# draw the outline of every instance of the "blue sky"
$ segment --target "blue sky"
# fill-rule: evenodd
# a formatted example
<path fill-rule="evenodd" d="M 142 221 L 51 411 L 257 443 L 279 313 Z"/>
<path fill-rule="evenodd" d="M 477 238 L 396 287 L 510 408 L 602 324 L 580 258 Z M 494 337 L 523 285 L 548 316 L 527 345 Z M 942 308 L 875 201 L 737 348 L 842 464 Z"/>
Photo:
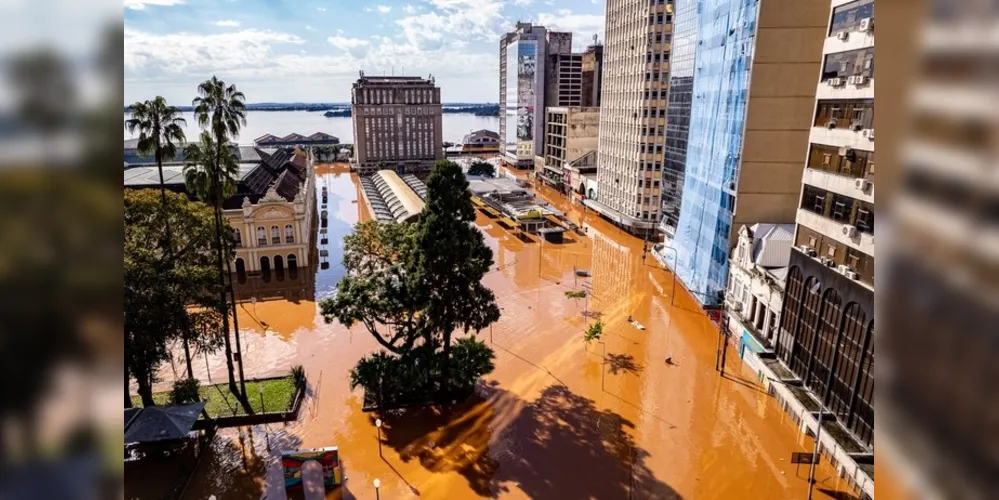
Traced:
<path fill-rule="evenodd" d="M 176 104 L 190 104 L 197 84 L 215 74 L 243 90 L 249 102 L 328 102 L 349 100 L 349 87 L 362 69 L 369 75 L 395 72 L 421 76 L 434 75 L 446 102 L 498 102 L 498 39 L 520 19 L 573 33 L 576 48 L 585 47 L 597 33 L 602 41 L 604 0 L 381 0 L 376 2 L 301 0 L 124 0 L 125 39 L 124 44 L 125 104 L 159 95 Z"/>

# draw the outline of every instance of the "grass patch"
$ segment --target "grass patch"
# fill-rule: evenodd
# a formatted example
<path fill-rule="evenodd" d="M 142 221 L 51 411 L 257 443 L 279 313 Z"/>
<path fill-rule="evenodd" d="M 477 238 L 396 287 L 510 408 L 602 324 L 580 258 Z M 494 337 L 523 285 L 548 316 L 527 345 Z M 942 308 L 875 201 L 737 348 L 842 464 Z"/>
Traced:
<path fill-rule="evenodd" d="M 246 380 L 246 389 L 249 402 L 255 413 L 274 412 L 282 412 L 291 410 L 294 402 L 295 390 L 295 383 L 291 376 L 281 378 L 260 380 Z M 228 389 L 228 383 L 200 387 L 199 393 L 202 399 L 206 403 L 206 410 L 211 417 L 222 417 L 242 415 L 246 414 L 236 398 Z M 153 393 L 153 398 L 157 405 L 169 405 L 169 391 Z M 137 396 L 132 396 L 132 401 L 135 406 L 141 406 L 141 399 Z M 263 387 L 262 397 L 259 391 L 259 387 Z"/>

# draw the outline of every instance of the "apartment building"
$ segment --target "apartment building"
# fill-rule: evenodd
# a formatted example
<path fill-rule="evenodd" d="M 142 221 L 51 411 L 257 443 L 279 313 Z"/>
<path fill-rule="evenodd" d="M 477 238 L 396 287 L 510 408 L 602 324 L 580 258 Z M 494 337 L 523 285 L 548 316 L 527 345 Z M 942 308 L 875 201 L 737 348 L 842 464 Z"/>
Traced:
<path fill-rule="evenodd" d="M 571 183 L 569 167 L 579 159 L 597 149 L 600 109 L 596 108 L 566 107 L 548 107 L 546 115 L 546 129 L 545 152 L 543 165 L 535 172 L 537 177 L 547 185 L 566 193 L 576 184 Z"/>
<path fill-rule="evenodd" d="M 606 9 L 605 42 L 603 50 L 602 86 L 596 200 L 587 199 L 583 203 L 630 232 L 650 236 L 659 220 L 660 196 L 666 121 L 666 100 L 669 76 L 669 54 L 672 40 L 673 0 L 656 0 L 641 2 L 630 0 L 608 0 Z"/>
<path fill-rule="evenodd" d="M 802 153 L 807 144 L 812 125 L 816 87 L 815 80 L 821 69 L 820 57 L 829 17 L 828 3 L 791 0 L 678 0 L 683 17 L 674 21 L 678 24 L 696 23 L 690 114 L 684 160 L 683 185 L 676 231 L 662 256 L 695 298 L 706 308 L 720 304 L 727 281 L 729 256 L 742 226 L 762 222 L 777 224 L 794 224 L 801 189 Z M 676 102 L 686 108 L 685 100 L 677 96 Z"/>
<path fill-rule="evenodd" d="M 560 78 L 552 78 L 549 83 L 549 76 L 564 69 L 565 86 L 564 98 L 568 100 L 575 80 L 581 94 L 581 61 L 575 61 L 578 66 L 568 56 L 571 52 L 571 33 L 549 32 L 545 27 L 519 21 L 514 31 L 501 36 L 499 53 L 500 75 L 499 79 L 500 95 L 500 135 L 503 146 L 501 150 L 502 159 L 508 164 L 516 168 L 532 168 L 535 164 L 535 158 L 543 155 L 545 107 L 551 102 L 560 98 Z"/>
<path fill-rule="evenodd" d="M 436 161 L 444 158 L 442 132 L 442 112 L 440 88 L 436 86 L 433 77 L 380 76 L 366 77 L 362 71 L 360 77 L 353 85 L 351 96 L 354 143 L 354 156 L 351 162 L 352 169 L 362 174 L 369 174 L 381 169 L 391 169 L 400 172 L 412 172 L 429 171 Z"/>

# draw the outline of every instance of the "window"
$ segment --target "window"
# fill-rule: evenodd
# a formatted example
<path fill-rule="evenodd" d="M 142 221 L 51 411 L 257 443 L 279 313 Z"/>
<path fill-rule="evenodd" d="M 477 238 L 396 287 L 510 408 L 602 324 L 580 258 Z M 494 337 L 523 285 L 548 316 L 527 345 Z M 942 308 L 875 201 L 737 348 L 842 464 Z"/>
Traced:
<path fill-rule="evenodd" d="M 280 244 L 281 240 L 280 231 L 278 226 L 274 225 L 275 226 L 271 226 L 271 240 L 273 244 Z"/>
<path fill-rule="evenodd" d="M 257 227 L 257 237 L 258 245 L 263 246 L 267 245 L 266 229 L 262 226 Z"/>
<path fill-rule="evenodd" d="M 295 239 L 294 230 L 294 226 L 290 224 L 285 226 L 285 243 L 294 243 Z"/>
<path fill-rule="evenodd" d="M 831 78 L 845 78 L 851 76 L 865 76 L 873 79 L 873 68 L 874 50 L 872 46 L 871 48 L 862 49 L 830 54 L 825 57 L 822 71 L 821 81 L 825 81 Z"/>
<path fill-rule="evenodd" d="M 858 29 L 861 21 L 866 18 L 874 19 L 874 0 L 859 0 L 838 7 L 834 9 L 830 26 L 830 37 L 838 33 L 844 31 L 854 31 Z"/>
<path fill-rule="evenodd" d="M 233 228 L 232 230 L 232 234 L 235 248 L 240 248 L 242 245 L 241 237 L 241 233 L 239 229 L 237 228 Z"/>
<path fill-rule="evenodd" d="M 862 205 L 857 210 L 856 221 L 855 223 L 857 230 L 864 233 L 873 234 L 874 230 L 874 221 L 873 208 L 865 203 L 860 204 Z"/>
<path fill-rule="evenodd" d="M 854 200 L 848 197 L 836 194 L 834 194 L 830 217 L 838 222 L 849 223 Z"/>

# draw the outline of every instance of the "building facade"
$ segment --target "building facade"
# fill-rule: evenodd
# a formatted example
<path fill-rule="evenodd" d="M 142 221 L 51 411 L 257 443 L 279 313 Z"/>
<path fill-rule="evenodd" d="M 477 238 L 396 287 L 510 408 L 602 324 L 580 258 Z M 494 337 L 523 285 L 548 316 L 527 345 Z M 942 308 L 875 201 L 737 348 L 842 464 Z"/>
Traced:
<path fill-rule="evenodd" d="M 637 2 L 630 0 L 607 0 L 605 42 L 603 50 L 602 86 L 598 157 L 598 200 L 585 200 L 587 205 L 631 232 L 648 235 L 653 231 L 659 219 L 660 199 L 669 69 L 669 54 L 672 40 L 673 0 L 654 0 L 650 2 Z"/>
<path fill-rule="evenodd" d="M 603 45 L 598 43 L 595 36 L 593 45 L 589 46 L 581 56 L 582 68 L 582 100 L 580 106 L 585 107 L 600 107 L 601 95 L 602 83 L 601 74 L 603 63 Z"/>
<path fill-rule="evenodd" d="M 694 297 L 706 307 L 720 304 L 726 284 L 730 249 L 735 245 L 740 226 L 761 221 L 781 224 L 794 223 L 802 169 L 801 153 L 808 141 L 815 93 L 814 79 L 821 66 L 818 56 L 821 52 L 829 13 L 823 3 L 788 0 L 703 0 L 697 9 L 685 9 L 684 14 L 697 16 L 694 76 L 680 211 L 671 250 L 664 257 Z"/>
<path fill-rule="evenodd" d="M 546 115 L 546 130 L 545 151 L 543 165 L 535 172 L 537 177 L 549 186 L 565 192 L 566 177 L 570 165 L 585 155 L 596 150 L 598 137 L 600 108 L 562 107 L 548 107 Z"/>
<path fill-rule="evenodd" d="M 571 50 L 571 33 L 559 33 L 552 38 L 543 26 L 535 26 L 530 23 L 517 23 L 515 30 L 504 35 L 500 41 L 500 137 L 504 144 L 502 151 L 504 161 L 515 168 L 533 168 L 535 157 L 543 154 L 544 129 L 544 112 L 549 91 L 547 76 L 552 69 L 553 61 L 548 54 L 569 54 Z M 553 42 L 553 50 L 549 52 L 549 41 Z"/>
<path fill-rule="evenodd" d="M 360 77 L 353 85 L 351 96 L 354 143 L 354 155 L 351 162 L 352 169 L 362 174 L 369 174 L 381 169 L 392 169 L 402 172 L 429 171 L 435 162 L 444 158 L 442 132 L 442 112 L 440 88 L 436 86 L 433 78 L 382 76 L 367 77 L 361 72 Z"/>
<path fill-rule="evenodd" d="M 863 446 L 873 448 L 874 414 L 873 402 L 874 256 L 873 116 L 874 112 L 873 65 L 873 0 L 834 1 L 822 54 L 823 63 L 818 85 L 797 217 L 795 248 L 792 254 L 777 354 L 812 393 Z"/>
<path fill-rule="evenodd" d="M 490 130 L 481 129 L 476 131 L 471 132 L 463 137 L 461 145 L 461 153 L 498 153 L 500 149 L 501 145 L 500 137 L 498 133 Z"/>
<path fill-rule="evenodd" d="M 697 43 L 697 0 L 675 0 L 672 49 L 670 53 L 670 73 L 668 95 L 664 155 L 661 186 L 661 212 L 658 230 L 662 233 L 666 245 L 671 246 L 679 219 L 682 195 L 692 100 L 695 55 Z"/>
<path fill-rule="evenodd" d="M 235 245 L 233 269 L 242 280 L 246 274 L 262 273 L 269 278 L 271 272 L 282 273 L 310 265 L 314 260 L 315 239 L 314 228 L 317 220 L 314 162 L 311 154 L 298 150 L 291 152 L 285 148 L 238 147 L 239 167 L 235 193 L 223 202 L 223 215 L 231 228 Z M 133 167 L 124 171 L 124 188 L 129 189 L 159 189 L 159 176 L 156 167 Z M 163 166 L 166 189 L 195 196 L 186 189 L 182 165 Z"/>

